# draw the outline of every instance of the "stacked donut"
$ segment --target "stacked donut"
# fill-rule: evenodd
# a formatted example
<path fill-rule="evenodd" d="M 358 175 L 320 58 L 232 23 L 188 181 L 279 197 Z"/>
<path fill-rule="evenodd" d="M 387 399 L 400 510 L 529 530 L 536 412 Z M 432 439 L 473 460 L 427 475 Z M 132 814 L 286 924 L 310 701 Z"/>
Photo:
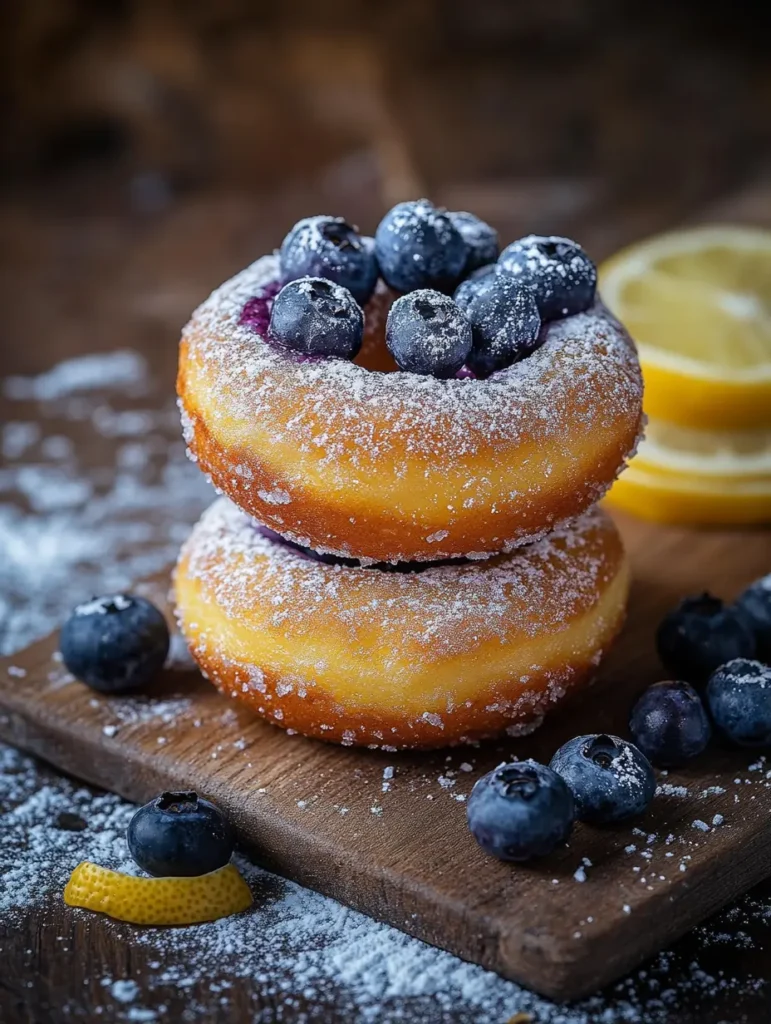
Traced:
<path fill-rule="evenodd" d="M 191 455 L 223 495 L 204 515 L 181 551 L 175 586 L 180 625 L 204 674 L 218 686 L 283 728 L 330 741 L 391 749 L 435 747 L 528 731 L 571 689 L 588 682 L 623 620 L 629 575 L 615 526 L 595 506 L 634 449 L 641 429 L 642 384 L 634 343 L 595 296 L 596 272 L 582 248 L 566 238 L 527 236 L 499 253 L 496 233 L 472 215 L 448 213 L 423 200 L 394 207 L 369 240 L 340 218 L 316 217 L 295 224 L 277 254 L 263 257 L 214 292 L 193 315 L 182 336 L 178 384 L 184 431 Z"/>

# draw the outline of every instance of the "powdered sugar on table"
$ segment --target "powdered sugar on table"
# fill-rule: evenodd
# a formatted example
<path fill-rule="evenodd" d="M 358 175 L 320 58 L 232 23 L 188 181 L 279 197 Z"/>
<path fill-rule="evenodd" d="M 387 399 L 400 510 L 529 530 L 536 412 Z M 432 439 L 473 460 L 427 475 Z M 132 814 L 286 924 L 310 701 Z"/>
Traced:
<path fill-rule="evenodd" d="M 129 979 L 102 978 L 116 1004 L 144 1011 L 141 1016 L 118 1015 L 119 1020 L 162 1020 L 158 1003 L 181 990 L 187 992 L 191 1020 L 202 1019 L 195 992 L 220 993 L 221 1013 L 227 1014 L 230 987 L 245 980 L 259 991 L 263 1000 L 281 1008 L 279 1017 L 266 1010 L 249 1019 L 259 1022 L 290 1020 L 299 1023 L 342 1018 L 354 1024 L 410 1022 L 417 1024 L 502 1024 L 517 1013 L 530 1014 L 534 1024 L 666 1024 L 678 1003 L 694 1008 L 734 992 L 765 999 L 763 980 L 742 974 L 734 978 L 705 970 L 698 956 L 689 960 L 668 952 L 603 996 L 567 1008 L 547 1001 L 478 967 L 470 965 L 239 859 L 256 899 L 252 910 L 236 917 L 188 928 L 138 929 L 115 922 L 105 923 L 148 956 L 149 968 L 138 987 Z M 109 794 L 94 795 L 90 790 L 45 771 L 26 756 L 0 744 L 0 877 L 0 926 L 17 927 L 20 917 L 60 900 L 65 880 L 78 862 L 86 858 L 120 871 L 136 872 L 123 837 L 134 807 Z M 700 931 L 698 945 L 705 954 L 741 924 L 747 945 L 749 932 L 771 928 L 770 909 L 749 896 Z M 669 987 L 673 974 L 681 978 L 675 987 Z M 73 910 L 72 914 L 85 919 L 88 912 Z"/>

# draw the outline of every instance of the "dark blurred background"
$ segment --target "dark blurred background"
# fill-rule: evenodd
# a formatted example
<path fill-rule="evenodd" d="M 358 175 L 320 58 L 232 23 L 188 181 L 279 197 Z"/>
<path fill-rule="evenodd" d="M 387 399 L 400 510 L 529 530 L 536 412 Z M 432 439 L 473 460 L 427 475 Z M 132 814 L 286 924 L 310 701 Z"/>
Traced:
<path fill-rule="evenodd" d="M 628 240 L 697 215 L 706 205 L 766 173 L 771 159 L 771 4 L 613 0 L 408 0 L 265 3 L 254 0 L 29 0 L 3 7 L 1 28 L 5 54 L 0 69 L 6 115 L 0 143 L 4 370 L 37 371 L 60 353 L 168 340 L 170 368 L 174 337 L 193 305 L 224 277 L 280 240 L 297 217 L 315 212 L 343 213 L 370 231 L 391 202 L 423 194 L 454 208 L 469 208 L 496 224 L 505 242 L 531 229 L 577 234 L 599 258 Z"/>

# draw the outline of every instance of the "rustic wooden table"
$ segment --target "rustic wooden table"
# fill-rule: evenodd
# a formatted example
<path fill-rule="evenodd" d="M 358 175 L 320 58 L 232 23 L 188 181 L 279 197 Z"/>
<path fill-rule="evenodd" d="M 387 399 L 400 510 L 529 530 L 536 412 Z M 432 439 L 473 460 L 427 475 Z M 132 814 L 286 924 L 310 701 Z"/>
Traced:
<path fill-rule="evenodd" d="M 22 131 L 0 199 L 2 271 L 2 375 L 35 375 L 73 355 L 122 349 L 138 351 L 151 367 L 152 384 L 142 407 L 166 411 L 173 386 L 178 330 L 193 306 L 217 283 L 277 242 L 300 215 L 339 210 L 371 231 L 388 202 L 424 192 L 454 208 L 471 208 L 495 223 L 504 239 L 549 227 L 579 237 L 598 259 L 638 236 L 705 215 L 771 224 L 771 139 L 768 115 L 771 73 L 746 33 L 720 36 L 657 3 L 646 23 L 625 21 L 603 4 L 608 31 L 599 38 L 592 22 L 558 4 L 544 42 L 541 25 L 527 15 L 515 31 L 503 14 L 497 43 L 494 18 L 480 34 L 469 5 L 453 4 L 445 21 L 437 22 L 436 4 L 424 3 L 409 13 L 400 3 L 374 34 L 360 17 L 340 33 L 273 27 L 246 32 L 236 16 L 211 26 L 192 18 L 189 30 L 163 33 L 150 4 L 142 4 L 132 37 L 124 34 L 108 69 L 146 75 L 130 103 L 118 89 L 104 89 L 108 130 L 96 155 L 74 131 L 56 151 L 55 172 Z M 70 1020 L 354 1020 L 330 998 L 308 1005 L 301 992 L 267 995 L 258 984 L 217 971 L 185 990 L 159 980 L 151 948 L 131 945 L 122 931 L 99 919 L 72 918 L 53 891 L 41 907 L 12 923 L 0 921 L 0 1021 L 41 1024 Z M 694 991 L 692 961 L 716 977 L 744 979 L 771 977 L 767 921 L 739 907 L 718 929 L 727 941 L 712 944 L 695 934 L 677 944 L 667 971 L 635 976 L 624 988 L 642 1006 L 668 988 L 681 993 L 663 1018 L 676 1024 L 765 1023 L 771 1014 L 769 989 L 727 985 L 713 997 Z M 75 441 L 80 461 L 103 482 L 117 459 L 126 459 L 126 432 L 108 424 L 94 432 L 92 410 L 83 418 L 0 397 L 2 423 L 48 417 L 44 432 Z M 194 501 L 183 511 L 160 497 L 150 519 L 149 549 L 161 556 L 198 512 Z M 21 571 L 10 579 L 0 640 L 6 652 L 27 635 L 25 578 Z M 80 597 L 94 575 L 93 567 L 47 597 L 37 585 L 35 631 Z M 55 107 L 61 81 L 53 76 L 45 98 L 19 104 L 13 126 L 45 124 L 47 104 Z M 34 480 L 19 488 L 19 454 L 5 496 L 19 518 L 37 514 Z M 369 1019 L 461 1022 L 469 1017 L 414 1005 Z M 143 1016 L 111 997 L 100 978 L 136 979 Z M 153 427 L 160 444 L 174 444 L 177 427 L 165 411 Z M 78 66 L 98 83 L 105 69 L 95 58 Z M 754 892 L 754 906 L 771 906 L 771 882 Z M 41 766 L 40 787 L 50 779 Z"/>

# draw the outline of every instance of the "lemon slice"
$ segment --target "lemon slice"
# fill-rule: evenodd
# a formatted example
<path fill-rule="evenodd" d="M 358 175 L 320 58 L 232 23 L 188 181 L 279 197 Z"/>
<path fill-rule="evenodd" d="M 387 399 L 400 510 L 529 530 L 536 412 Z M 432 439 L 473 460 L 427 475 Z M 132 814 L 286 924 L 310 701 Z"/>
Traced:
<path fill-rule="evenodd" d="M 651 418 L 648 423 L 644 440 L 640 444 L 633 464 L 637 469 L 660 474 L 711 479 L 719 486 L 731 486 L 732 482 L 771 479 L 771 429 L 744 431 L 716 431 L 698 430 Z"/>
<path fill-rule="evenodd" d="M 771 522 L 771 478 L 763 480 L 723 480 L 711 478 L 669 476 L 639 468 L 636 461 L 615 482 L 605 501 L 609 506 L 658 523 L 686 525 L 750 525 Z"/>
<path fill-rule="evenodd" d="M 620 252 L 600 267 L 601 294 L 611 310 L 625 323 L 638 345 L 646 385 L 645 402 L 649 415 L 687 426 L 721 430 L 771 427 L 771 231 L 729 226 L 713 226 L 661 235 Z"/>
<path fill-rule="evenodd" d="M 244 911 L 252 905 L 250 888 L 232 863 L 202 876 L 146 878 L 123 874 L 86 861 L 75 868 L 64 890 L 65 904 L 104 913 L 116 919 L 140 925 L 184 925 L 210 921 Z"/>

